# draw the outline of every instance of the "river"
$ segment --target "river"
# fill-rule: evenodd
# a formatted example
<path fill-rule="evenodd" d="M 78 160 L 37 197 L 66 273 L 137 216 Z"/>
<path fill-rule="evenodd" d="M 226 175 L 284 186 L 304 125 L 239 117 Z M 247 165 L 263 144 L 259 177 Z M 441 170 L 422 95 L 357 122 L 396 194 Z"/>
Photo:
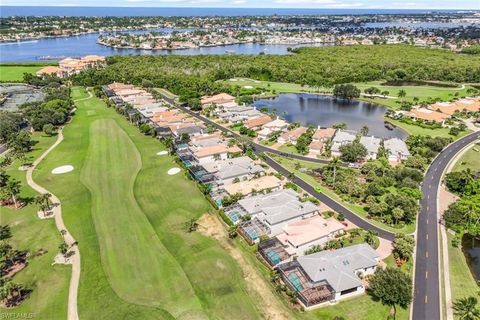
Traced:
<path fill-rule="evenodd" d="M 289 122 L 298 122 L 305 126 L 313 126 L 330 127 L 335 124 L 340 123 L 346 123 L 348 129 L 359 131 L 364 126 L 369 127 L 369 134 L 383 138 L 395 137 L 403 139 L 407 138 L 407 133 L 400 128 L 396 128 L 392 130 L 387 129 L 384 124 L 384 115 L 387 109 L 386 107 L 361 101 L 350 101 L 335 99 L 334 97 L 311 94 L 281 94 L 274 98 L 257 100 L 254 104 L 258 108 L 267 106 L 270 111 L 276 109 L 277 115 L 283 117 Z"/>

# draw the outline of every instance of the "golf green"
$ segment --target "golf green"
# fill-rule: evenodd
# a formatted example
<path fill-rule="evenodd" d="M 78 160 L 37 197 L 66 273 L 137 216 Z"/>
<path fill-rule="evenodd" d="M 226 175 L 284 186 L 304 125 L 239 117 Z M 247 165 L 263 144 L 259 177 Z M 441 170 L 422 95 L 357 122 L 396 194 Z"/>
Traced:
<path fill-rule="evenodd" d="M 186 223 L 201 216 L 212 209 L 198 188 L 182 174 L 170 176 L 166 172 L 176 164 L 171 156 L 159 157 L 155 153 L 163 149 L 157 140 L 143 135 L 130 123 L 99 99 L 93 97 L 76 103 L 78 109 L 73 120 L 64 130 L 64 140 L 40 165 L 34 176 L 37 182 L 53 192 L 61 199 L 65 223 L 78 241 L 82 264 L 78 302 L 80 319 L 224 319 L 235 315 L 235 319 L 257 319 L 261 317 L 258 305 L 246 288 L 246 284 L 237 262 L 215 241 L 196 232 L 187 232 Z M 51 175 L 51 169 L 67 163 L 78 169 L 64 175 Z M 72 97 L 84 97 L 82 88 L 73 88 Z"/>

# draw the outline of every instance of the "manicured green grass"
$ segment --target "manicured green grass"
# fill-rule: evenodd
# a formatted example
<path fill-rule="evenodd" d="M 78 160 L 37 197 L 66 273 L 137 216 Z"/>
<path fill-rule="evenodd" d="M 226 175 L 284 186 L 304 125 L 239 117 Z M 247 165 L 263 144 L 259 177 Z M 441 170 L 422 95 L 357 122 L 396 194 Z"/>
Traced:
<path fill-rule="evenodd" d="M 162 94 L 168 98 L 174 99 L 179 97 L 178 96 L 166 89 L 162 88 L 154 88 L 154 90 L 161 94 Z"/>
<path fill-rule="evenodd" d="M 278 148 L 278 150 L 283 152 L 295 154 L 300 154 L 297 150 L 295 146 L 295 145 L 284 144 Z"/>
<path fill-rule="evenodd" d="M 322 193 L 342 204 L 344 206 L 354 212 L 355 214 L 373 224 L 388 231 L 396 233 L 402 233 L 409 234 L 414 232 L 416 228 L 415 224 L 406 225 L 400 228 L 394 228 L 376 220 L 367 218 L 368 214 L 366 210 L 360 205 L 349 203 L 343 200 L 332 190 L 322 185 Z M 320 167 L 321 165 L 294 159 L 290 159 L 283 157 L 270 155 L 271 157 L 297 176 L 305 181 L 314 187 L 318 186 L 321 184 L 315 180 L 315 178 L 310 175 L 295 168 L 295 164 L 298 163 L 305 168 L 311 168 Z"/>
<path fill-rule="evenodd" d="M 361 98 L 363 100 L 388 106 L 394 109 L 398 109 L 400 106 L 401 99 L 397 98 L 400 90 L 404 90 L 406 93 L 405 101 L 413 102 L 413 98 L 415 97 L 419 98 L 419 101 L 424 101 L 430 98 L 438 98 L 444 101 L 450 101 L 455 98 L 458 97 L 458 98 L 467 96 L 467 90 L 469 86 L 454 88 L 442 87 L 425 85 L 417 86 L 385 86 L 380 84 L 384 81 L 371 81 L 373 82 L 361 83 L 353 83 L 363 92 L 365 88 L 375 87 L 383 91 L 387 91 L 389 92 L 388 96 L 397 97 L 394 99 L 372 98 Z M 458 96 L 454 95 L 458 93 Z"/>
<path fill-rule="evenodd" d="M 119 297 L 128 302 L 151 306 L 160 306 L 176 317 L 187 311 L 192 315 L 202 314 L 200 301 L 196 299 L 193 289 L 178 263 L 163 245 L 143 212 L 139 207 L 133 193 L 133 187 L 138 172 L 142 165 L 140 154 L 128 135 L 121 129 L 113 119 L 97 119 L 90 124 L 90 143 L 86 160 L 81 172 L 81 181 L 89 189 L 92 196 L 92 214 L 99 243 L 103 267 L 112 287 Z M 170 272 L 159 272 L 163 269 Z M 111 228 L 113 221 L 115 228 Z"/>
<path fill-rule="evenodd" d="M 476 283 L 475 279 L 472 274 L 469 268 L 465 257 L 460 247 L 456 248 L 452 246 L 452 240 L 454 236 L 447 232 L 448 244 L 449 268 L 451 292 L 453 301 L 458 299 L 467 297 L 472 296 L 476 297 L 480 288 Z"/>
<path fill-rule="evenodd" d="M 243 88 L 250 86 L 253 88 L 260 88 L 267 91 L 279 93 L 295 93 L 306 92 L 313 93 L 326 92 L 330 92 L 333 90 L 328 88 L 323 87 L 315 88 L 307 86 L 301 86 L 300 84 L 292 83 L 278 82 L 266 81 L 262 81 L 244 78 L 234 78 L 234 81 L 231 79 L 223 81 L 225 83 L 234 86 L 239 86 Z"/>
<path fill-rule="evenodd" d="M 445 127 L 433 129 L 425 128 L 416 125 L 403 123 L 401 121 L 388 118 L 385 118 L 385 120 L 400 128 L 404 129 L 409 135 L 428 135 L 432 137 L 437 137 L 452 138 L 455 140 L 460 138 L 472 132 L 472 131 L 468 129 L 465 131 L 460 132 L 457 136 L 453 136 L 449 134 L 450 129 Z"/>
<path fill-rule="evenodd" d="M 27 267 L 14 276 L 14 282 L 22 283 L 33 290 L 30 295 L 19 307 L 12 309 L 0 309 L 1 314 L 18 313 L 34 313 L 38 319 L 59 319 L 66 318 L 67 308 L 68 287 L 71 267 L 62 265 L 51 265 L 55 256 L 59 252 L 58 247 L 62 240 L 52 219 L 44 220 L 39 219 L 37 215 L 38 207 L 34 204 L 29 204 L 21 209 L 17 210 L 0 207 L 0 224 L 10 224 L 12 231 L 11 243 L 14 248 L 20 250 L 27 250 L 30 254 Z M 17 159 L 5 170 L 11 176 L 22 183 L 20 198 L 28 200 L 38 194 L 26 184 L 25 172 L 17 169 L 21 164 Z M 49 147 L 55 141 L 57 137 L 50 137 L 34 132 L 32 139 L 38 142 L 28 155 L 29 161 L 35 159 Z M 43 249 L 46 253 L 39 255 L 35 255 Z"/>
<path fill-rule="evenodd" d="M 7 82 L 11 81 L 14 82 L 19 82 L 23 80 L 23 73 L 29 73 L 34 74 L 43 67 L 48 65 L 52 65 L 52 63 L 16 63 L 14 64 L 0 64 L 0 82 Z"/>
<path fill-rule="evenodd" d="M 480 171 L 480 143 L 476 143 L 465 152 L 460 159 L 456 162 L 452 171 L 461 171 L 466 169 L 470 169 L 474 172 Z"/>
<path fill-rule="evenodd" d="M 65 139 L 42 164 L 36 174 L 37 181 L 58 195 L 62 202 L 65 222 L 71 232 L 79 242 L 82 264 L 79 295 L 79 314 L 81 318 L 136 319 L 171 319 L 173 314 L 178 319 L 207 318 L 227 318 L 233 314 L 241 319 L 256 319 L 261 317 L 257 305 L 248 292 L 239 266 L 217 242 L 198 233 L 187 233 L 185 225 L 190 219 L 196 219 L 212 208 L 194 184 L 181 174 L 169 176 L 166 171 L 176 165 L 171 157 L 155 155 L 163 148 L 157 140 L 141 135 L 136 128 L 113 110 L 106 108 L 101 100 L 94 98 L 77 102 L 78 109 L 72 122 L 64 130 Z M 76 168 L 73 172 L 55 177 L 50 174 L 51 169 L 63 164 L 71 164 Z M 148 281 L 143 283 L 146 288 L 139 288 L 140 280 L 131 278 L 136 277 Z M 119 279 L 120 274 L 133 274 L 130 278 Z M 83 89 L 75 88 L 72 96 L 81 97 L 78 91 Z M 114 148 L 121 148 L 127 155 L 122 155 Z M 139 257 L 143 254 L 158 255 L 153 257 Z M 150 306 L 143 304 L 148 297 Z M 145 266 L 149 260 L 154 266 Z M 122 247 L 126 253 L 117 252 Z M 111 248 L 114 252 L 102 252 Z M 148 292 L 146 297 L 138 296 Z M 88 185 L 90 190 L 85 187 L 82 182 Z M 164 284 L 158 283 L 163 278 Z"/>

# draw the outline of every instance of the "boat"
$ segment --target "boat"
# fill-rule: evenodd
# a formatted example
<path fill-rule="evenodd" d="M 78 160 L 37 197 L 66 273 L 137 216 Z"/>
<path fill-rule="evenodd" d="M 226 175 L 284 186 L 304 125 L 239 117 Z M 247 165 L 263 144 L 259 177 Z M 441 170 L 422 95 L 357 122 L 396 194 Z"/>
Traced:
<path fill-rule="evenodd" d="M 225 53 L 230 54 L 234 54 L 237 53 L 233 50 L 225 50 Z"/>

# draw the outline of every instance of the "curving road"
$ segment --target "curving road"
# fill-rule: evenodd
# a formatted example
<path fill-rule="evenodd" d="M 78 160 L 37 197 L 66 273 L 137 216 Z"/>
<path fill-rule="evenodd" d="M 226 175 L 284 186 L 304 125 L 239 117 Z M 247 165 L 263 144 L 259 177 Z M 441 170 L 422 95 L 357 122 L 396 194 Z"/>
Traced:
<path fill-rule="evenodd" d="M 344 206 L 333 199 L 322 193 L 316 192 L 312 186 L 304 180 L 296 176 L 291 180 L 303 189 L 335 211 L 344 215 L 346 219 L 350 221 L 357 226 L 367 230 L 371 230 L 377 232 L 379 236 L 390 241 L 394 241 L 394 233 L 388 231 L 372 224 L 366 220 L 360 217 Z M 286 177 L 290 176 L 290 172 L 266 154 L 268 153 L 275 154 L 295 159 L 317 163 L 328 164 L 329 160 L 311 158 L 299 155 L 288 153 L 286 153 L 252 142 L 255 153 L 264 153 L 266 156 L 266 162 L 275 170 Z M 187 113 L 195 117 L 205 123 L 213 126 L 223 132 L 228 133 L 237 138 L 244 138 L 239 134 L 229 129 L 222 126 L 198 113 L 184 107 L 176 105 L 178 108 Z"/>
<path fill-rule="evenodd" d="M 423 320 L 428 319 L 435 320 L 441 318 L 440 288 L 439 271 L 439 247 L 437 205 L 438 190 L 441 183 L 442 176 L 452 158 L 465 147 L 476 140 L 480 138 L 480 132 L 475 132 L 451 144 L 447 147 L 434 159 L 425 175 L 422 187 L 421 211 L 418 217 L 414 283 L 414 295 L 412 315 L 412 320 Z"/>

